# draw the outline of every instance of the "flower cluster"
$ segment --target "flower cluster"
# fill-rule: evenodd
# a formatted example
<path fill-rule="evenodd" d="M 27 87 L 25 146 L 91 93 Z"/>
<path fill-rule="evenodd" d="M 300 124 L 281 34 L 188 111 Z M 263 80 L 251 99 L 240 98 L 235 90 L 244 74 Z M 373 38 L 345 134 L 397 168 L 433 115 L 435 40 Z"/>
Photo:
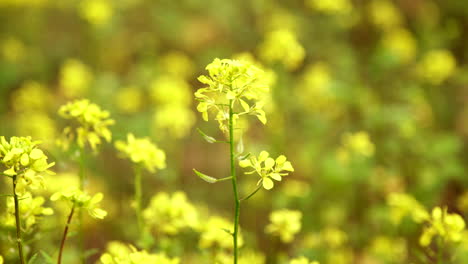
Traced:
<path fill-rule="evenodd" d="M 200 248 L 207 248 L 224 249 L 228 250 L 233 248 L 232 233 L 233 223 L 223 218 L 216 216 L 214 216 L 209 218 L 201 228 L 201 232 L 199 244 Z M 238 247 L 241 247 L 243 243 L 243 239 L 242 235 L 238 234 Z"/>
<path fill-rule="evenodd" d="M 259 48 L 259 52 L 260 58 L 269 63 L 279 62 L 285 65 L 289 70 L 293 70 L 299 67 L 302 63 L 305 57 L 305 50 L 303 46 L 299 43 L 294 33 L 288 30 L 276 30 L 267 34 L 264 41 Z"/>
<path fill-rule="evenodd" d="M 165 253 L 152 254 L 145 251 L 138 251 L 134 246 L 130 245 L 126 245 L 120 242 L 114 241 L 108 244 L 107 248 L 107 252 L 103 254 L 100 258 L 100 264 L 137 264 L 146 263 L 169 264 L 180 264 L 180 258 L 169 258 Z"/>
<path fill-rule="evenodd" d="M 168 194 L 163 192 L 157 194 L 152 198 L 148 207 L 143 212 L 143 217 L 147 225 L 156 232 L 172 235 L 176 234 L 187 228 L 196 228 L 199 222 L 197 210 L 187 199 L 185 193 L 181 192 L 176 192 L 171 196 Z"/>
<path fill-rule="evenodd" d="M 107 24 L 112 18 L 115 9 L 111 6 L 112 1 L 104 0 L 85 0 L 81 2 L 79 11 L 82 18 L 86 20 L 91 24 L 95 26 L 101 26 Z"/>
<path fill-rule="evenodd" d="M 283 176 L 287 176 L 289 172 L 293 172 L 294 170 L 292 163 L 288 161 L 284 155 L 281 155 L 275 159 L 269 157 L 269 153 L 263 150 L 258 157 L 254 156 L 239 161 L 239 165 L 244 168 L 250 167 L 254 169 L 253 171 L 247 172 L 244 174 L 250 174 L 257 173 L 261 178 L 257 184 L 262 183 L 263 187 L 268 190 L 273 189 L 274 185 L 273 179 L 277 181 L 281 181 Z"/>
<path fill-rule="evenodd" d="M 396 223 L 400 223 L 403 218 L 409 215 L 414 222 L 420 223 L 429 218 L 429 214 L 422 204 L 421 204 L 414 198 L 406 194 L 402 193 L 391 193 L 387 198 L 387 202 L 391 209 L 390 214 L 392 220 Z"/>
<path fill-rule="evenodd" d="M 463 219 L 460 215 L 448 213 L 446 208 L 442 209 L 439 207 L 435 207 L 432 211 L 429 219 L 427 219 L 427 225 L 424 229 L 419 241 L 422 246 L 429 246 L 434 237 L 437 236 L 441 237 L 445 242 L 460 242 L 463 236 L 463 232 L 465 229 L 465 223 Z"/>
<path fill-rule="evenodd" d="M 290 264 L 319 264 L 319 262 L 315 261 L 311 261 L 305 257 L 302 256 L 302 257 L 295 258 L 290 260 L 289 263 Z"/>
<path fill-rule="evenodd" d="M 339 15 L 340 14 L 349 14 L 353 9 L 353 7 L 351 1 L 347 0 L 306 0 L 306 3 L 313 9 L 323 13 L 332 15 L 335 14 Z"/>
<path fill-rule="evenodd" d="M 107 212 L 99 207 L 99 203 L 103 200 L 103 193 L 98 193 L 93 196 L 91 196 L 80 190 L 75 188 L 69 188 L 69 189 L 59 192 L 53 194 L 50 199 L 53 201 L 61 200 L 68 201 L 72 203 L 74 207 L 81 208 L 87 210 L 90 216 L 97 219 L 103 219 L 107 216 Z"/>
<path fill-rule="evenodd" d="M 265 93 L 269 91 L 269 87 L 267 86 L 263 77 L 264 72 L 258 68 L 249 63 L 242 61 L 226 59 L 216 59 L 205 68 L 210 72 L 208 76 L 202 75 L 197 79 L 202 83 L 207 85 L 207 87 L 198 89 L 195 93 L 195 97 L 199 102 L 197 110 L 202 113 L 203 120 L 208 121 L 209 116 L 208 112 L 212 111 L 216 113 L 215 119 L 219 122 L 220 129 L 226 133 L 228 129 L 229 109 L 231 106 L 235 111 L 240 110 L 233 115 L 233 121 L 244 115 L 255 115 L 262 123 L 266 124 L 266 118 L 261 100 Z"/>
<path fill-rule="evenodd" d="M 280 240 L 286 243 L 290 243 L 294 238 L 295 235 L 300 231 L 301 227 L 301 223 L 302 213 L 299 211 L 293 210 L 283 209 L 281 210 L 277 210 L 272 212 L 269 217 L 270 221 L 265 230 L 266 232 L 280 237 Z"/>
<path fill-rule="evenodd" d="M 51 215 L 54 213 L 53 209 L 48 207 L 44 207 L 45 200 L 43 197 L 39 196 L 33 198 L 31 193 L 27 192 L 21 197 L 22 201 L 20 208 L 19 214 L 24 224 L 22 228 L 25 232 L 29 232 L 42 216 L 46 216 Z M 15 227 L 15 208 L 14 201 L 13 197 L 8 197 L 6 205 L 7 209 L 7 213 L 3 216 L 0 222 L 5 226 L 11 227 Z"/>
<path fill-rule="evenodd" d="M 121 141 L 116 141 L 115 146 L 121 153 L 125 157 L 130 159 L 134 163 L 142 166 L 151 172 L 155 172 L 157 168 L 158 169 L 164 169 L 166 166 L 166 156 L 164 151 L 160 149 L 147 138 L 136 138 L 131 132 L 127 136 L 127 142 Z"/>
<path fill-rule="evenodd" d="M 36 146 L 41 142 L 37 141 L 32 141 L 31 137 L 11 137 L 9 142 L 2 136 L 0 139 L 0 163 L 3 164 L 6 169 L 2 173 L 11 177 L 16 177 L 16 193 L 23 193 L 26 186 L 27 186 L 33 189 L 43 186 L 43 178 L 40 174 L 45 173 L 53 174 L 54 173 L 48 170 L 50 167 L 54 166 L 55 162 L 49 163 L 47 161 L 48 157 L 44 153 L 44 152 Z"/>
<path fill-rule="evenodd" d="M 64 139 L 59 142 L 63 147 L 68 148 L 69 144 L 76 139 L 78 146 L 84 148 L 87 142 L 94 151 L 97 147 L 102 142 L 101 138 L 110 143 L 112 137 L 111 130 L 107 127 L 114 124 L 114 120 L 109 118 L 110 113 L 101 109 L 99 106 L 86 99 L 81 100 L 76 100 L 63 105 L 59 110 L 59 115 L 66 119 L 74 121 L 79 125 L 74 128 L 71 126 L 67 126 L 63 131 Z"/>

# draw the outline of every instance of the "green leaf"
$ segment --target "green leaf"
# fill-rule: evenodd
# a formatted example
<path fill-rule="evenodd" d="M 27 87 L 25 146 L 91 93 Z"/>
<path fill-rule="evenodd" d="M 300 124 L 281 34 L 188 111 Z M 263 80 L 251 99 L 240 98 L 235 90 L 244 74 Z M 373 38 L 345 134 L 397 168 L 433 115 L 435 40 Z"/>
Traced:
<path fill-rule="evenodd" d="M 84 253 L 84 257 L 87 258 L 92 256 L 98 253 L 100 251 L 96 248 L 91 248 L 93 249 L 86 250 Z"/>
<path fill-rule="evenodd" d="M 192 170 L 198 175 L 196 176 L 198 176 L 203 180 L 209 183 L 215 183 L 219 180 L 215 178 L 207 175 L 200 172 L 195 169 Z"/>
<path fill-rule="evenodd" d="M 55 262 L 53 258 L 45 252 L 41 250 L 40 252 L 42 256 L 46 261 L 49 264 L 54 264 Z"/>
<path fill-rule="evenodd" d="M 29 260 L 27 263 L 29 264 L 33 264 L 36 260 L 38 256 L 38 253 L 35 253 Z"/>
<path fill-rule="evenodd" d="M 198 128 L 197 129 L 197 130 L 208 143 L 216 143 L 217 141 L 216 139 L 210 136 L 206 135 L 203 131 Z"/>

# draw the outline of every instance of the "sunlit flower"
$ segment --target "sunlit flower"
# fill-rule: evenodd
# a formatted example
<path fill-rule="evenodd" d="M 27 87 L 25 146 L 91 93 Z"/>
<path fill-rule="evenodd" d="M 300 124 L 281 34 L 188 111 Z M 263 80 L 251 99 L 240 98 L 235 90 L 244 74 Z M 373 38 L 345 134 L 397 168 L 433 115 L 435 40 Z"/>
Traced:
<path fill-rule="evenodd" d="M 72 187 L 67 189 L 53 194 L 50 199 L 53 201 L 63 200 L 66 201 L 71 202 L 73 207 L 85 209 L 91 217 L 98 219 L 103 219 L 107 216 L 107 212 L 99 207 L 99 203 L 103 200 L 103 193 L 98 193 L 92 196 L 91 196 L 84 192 L 76 188 Z"/>
<path fill-rule="evenodd" d="M 305 50 L 301 44 L 298 41 L 294 33 L 288 30 L 276 30 L 266 34 L 264 42 L 260 45 L 258 49 L 260 58 L 265 61 L 269 63 L 279 62 L 285 65 L 289 70 L 293 70 L 299 67 L 302 63 L 305 57 Z"/>
<path fill-rule="evenodd" d="M 424 55 L 418 66 L 417 70 L 420 76 L 428 82 L 435 85 L 439 85 L 450 77 L 455 72 L 456 68 L 456 60 L 450 51 L 441 49 L 437 50 L 433 50 Z"/>
<path fill-rule="evenodd" d="M 64 95 L 69 98 L 84 96 L 88 90 L 90 84 L 93 79 L 93 75 L 88 67 L 80 61 L 75 59 L 68 59 L 62 66 L 60 72 L 60 88 Z"/>
<path fill-rule="evenodd" d="M 254 169 L 253 171 L 247 172 L 244 174 L 250 174 L 257 173 L 261 178 L 258 182 L 258 184 L 262 183 L 263 187 L 268 190 L 272 189 L 274 186 L 273 180 L 280 181 L 282 180 L 282 177 L 287 176 L 289 172 L 293 172 L 294 170 L 290 161 L 288 161 L 284 155 L 281 155 L 275 159 L 269 157 L 269 153 L 263 150 L 258 157 L 252 156 L 239 162 L 239 165 L 244 168 L 250 167 Z"/>
<path fill-rule="evenodd" d="M 149 253 L 145 250 L 139 251 L 132 245 L 127 245 L 121 242 L 113 241 L 108 244 L 106 252 L 102 254 L 99 260 L 99 264 L 140 264 L 144 263 L 167 264 L 180 264 L 180 258 L 172 258 L 168 257 L 165 253 L 159 253 L 155 254 Z"/>
<path fill-rule="evenodd" d="M 272 212 L 269 217 L 270 223 L 266 226 L 265 230 L 267 233 L 279 236 L 280 240 L 286 243 L 291 243 L 294 237 L 301 229 L 302 223 L 301 225 L 302 212 L 294 210 L 283 209 L 281 210 L 277 210 Z"/>

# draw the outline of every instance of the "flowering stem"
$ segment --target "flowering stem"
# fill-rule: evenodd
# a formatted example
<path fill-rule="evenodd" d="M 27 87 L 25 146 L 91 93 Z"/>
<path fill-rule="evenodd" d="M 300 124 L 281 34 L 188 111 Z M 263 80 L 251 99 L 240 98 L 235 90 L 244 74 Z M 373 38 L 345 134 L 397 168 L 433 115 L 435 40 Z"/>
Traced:
<path fill-rule="evenodd" d="M 75 206 L 74 204 L 69 215 L 67 221 L 64 231 L 60 247 L 60 249 L 58 257 L 58 264 L 61 264 L 61 262 L 64 246 L 67 236 L 70 224 L 74 213 Z"/>
<path fill-rule="evenodd" d="M 84 227 L 83 224 L 83 214 L 81 208 L 78 213 L 79 221 L 79 241 L 81 249 L 80 255 L 81 261 L 81 263 L 86 264 L 85 247 Z M 80 189 L 83 192 L 85 188 L 85 160 L 84 149 L 80 149 L 79 166 Z"/>
<path fill-rule="evenodd" d="M 135 175 L 134 182 L 135 207 L 137 219 L 138 228 L 140 235 L 143 230 L 143 225 L 141 207 L 142 199 L 141 172 L 141 168 L 138 164 L 134 166 L 134 171 Z"/>
<path fill-rule="evenodd" d="M 20 261 L 21 264 L 25 264 L 25 260 L 24 256 L 23 249 L 21 234 L 21 223 L 19 215 L 19 204 L 18 197 L 16 193 L 16 176 L 14 176 L 13 179 L 13 193 L 15 210 L 16 230 L 17 242 L 18 246 L 18 250 Z"/>
<path fill-rule="evenodd" d="M 233 251 L 234 257 L 234 264 L 237 264 L 238 260 L 238 233 L 239 223 L 240 207 L 240 203 L 237 186 L 237 182 L 235 162 L 234 143 L 234 138 L 233 115 L 233 100 L 229 100 L 229 135 L 230 153 L 230 157 L 231 173 L 233 189 L 235 200 L 235 209 L 234 230 L 232 235 L 233 237 L 233 241 L 234 247 Z"/>

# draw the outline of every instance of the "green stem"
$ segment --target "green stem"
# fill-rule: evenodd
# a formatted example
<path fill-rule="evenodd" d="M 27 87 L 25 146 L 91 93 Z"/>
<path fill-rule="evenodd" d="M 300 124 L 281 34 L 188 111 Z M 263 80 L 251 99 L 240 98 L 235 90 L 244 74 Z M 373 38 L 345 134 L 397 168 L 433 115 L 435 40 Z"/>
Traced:
<path fill-rule="evenodd" d="M 135 165 L 134 168 L 135 177 L 134 180 L 134 191 L 135 207 L 137 220 L 138 228 L 140 235 L 143 231 L 142 208 L 141 203 L 142 205 L 142 191 L 141 168 L 139 165 Z"/>
<path fill-rule="evenodd" d="M 64 247 L 68 232 L 74 212 L 75 206 L 75 204 L 74 204 L 68 217 L 66 225 L 64 231 L 60 247 L 58 258 L 58 264 L 61 264 L 61 261 Z"/>
<path fill-rule="evenodd" d="M 79 223 L 79 242 L 81 250 L 80 251 L 81 264 L 86 264 L 85 247 L 84 227 L 83 222 L 83 216 L 82 209 L 79 209 L 78 213 Z M 85 188 L 85 160 L 84 149 L 80 149 L 79 166 L 79 168 L 80 190 L 84 192 Z"/>
<path fill-rule="evenodd" d="M 232 183 L 235 200 L 235 209 L 234 230 L 232 235 L 233 237 L 233 241 L 234 247 L 233 251 L 234 257 L 234 264 L 237 264 L 238 260 L 238 234 L 239 224 L 240 206 L 240 202 L 238 192 L 237 184 L 236 169 L 235 163 L 234 142 L 233 111 L 233 100 L 230 100 L 229 105 L 229 133 L 230 155 L 230 159 L 231 171 Z"/>
<path fill-rule="evenodd" d="M 242 201 L 240 202 L 248 200 L 250 198 L 254 195 L 261 189 L 262 185 L 259 185 L 254 191 L 247 196 L 239 200 Z"/>
<path fill-rule="evenodd" d="M 16 231 L 18 250 L 20 261 L 21 264 L 25 264 L 25 260 L 23 251 L 23 247 L 21 235 L 21 222 L 19 214 L 19 204 L 18 197 L 16 193 L 16 176 L 14 176 L 13 179 L 13 191 L 15 210 L 16 230 Z"/>

